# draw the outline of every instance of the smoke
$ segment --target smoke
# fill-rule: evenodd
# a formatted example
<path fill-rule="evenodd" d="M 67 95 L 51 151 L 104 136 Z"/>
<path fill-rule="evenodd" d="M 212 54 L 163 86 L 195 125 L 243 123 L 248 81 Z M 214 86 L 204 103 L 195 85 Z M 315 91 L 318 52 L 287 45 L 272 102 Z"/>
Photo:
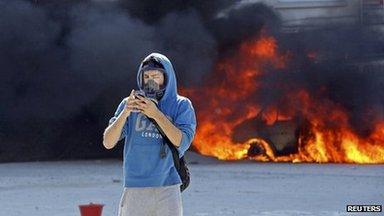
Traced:
<path fill-rule="evenodd" d="M 181 13 L 171 13 L 165 17 L 155 28 L 155 33 L 154 40 L 160 50 L 167 56 L 171 58 L 179 79 L 181 86 L 188 87 L 196 85 L 202 82 L 202 77 L 211 71 L 214 63 L 217 57 L 217 46 L 216 42 L 208 30 L 204 26 L 202 21 L 195 10 L 192 10 Z"/>
<path fill-rule="evenodd" d="M 208 1 L 204 0 L 157 0 L 159 1 L 151 0 L 136 1 L 124 0 L 119 0 L 119 5 L 127 11 L 132 17 L 137 18 L 150 25 L 156 25 L 166 16 L 171 13 L 177 13 L 182 14 L 191 9 L 195 10 L 204 21 L 204 23 L 209 21 L 216 17 L 219 12 L 235 4 L 238 1 L 228 0 L 212 0 Z"/>
<path fill-rule="evenodd" d="M 111 86 L 124 80 L 126 89 L 125 93 L 130 93 L 130 88 L 136 87 L 136 68 L 142 59 L 149 51 L 154 49 L 155 45 L 152 39 L 154 33 L 153 29 L 145 25 L 139 20 L 133 19 L 126 14 L 121 10 L 113 5 L 110 7 L 97 7 L 93 5 L 85 4 L 73 6 L 69 14 L 71 22 L 71 30 L 68 35 L 67 42 L 68 50 L 70 54 L 69 59 L 70 70 L 76 72 L 76 80 L 81 80 L 86 81 L 79 85 L 74 85 L 79 88 L 80 97 L 93 99 L 100 92 L 104 90 L 106 86 Z"/>
<path fill-rule="evenodd" d="M 51 103 L 51 95 L 47 93 L 41 85 L 50 85 L 54 83 L 44 82 L 46 77 L 55 72 L 48 69 L 57 63 L 62 64 L 60 59 L 63 54 L 59 48 L 55 46 L 55 41 L 59 34 L 59 28 L 58 24 L 48 19 L 42 9 L 33 7 L 32 5 L 17 1 L 8 2 L 0 1 L 0 28 L 2 32 L 0 36 L 0 61 L 2 77 L 1 82 L 1 90 L 0 99 L 4 102 L 1 111 L 3 118 L 11 118 L 14 120 L 22 120 L 29 114 L 24 112 L 30 110 L 37 110 L 41 107 L 46 108 L 47 103 Z"/>
<path fill-rule="evenodd" d="M 283 110 L 295 109 L 298 115 L 302 115 L 303 105 L 297 103 L 294 98 L 287 98 L 287 92 L 306 90 L 314 100 L 323 105 L 331 103 L 342 108 L 347 113 L 349 122 L 356 133 L 363 137 L 368 136 L 372 131 L 377 123 L 384 120 L 384 69 L 382 63 L 374 63 L 374 59 L 380 59 L 384 50 L 384 39 L 382 32 L 370 29 L 357 24 L 348 26 L 328 26 L 322 29 L 304 31 L 298 34 L 280 35 L 278 41 L 281 52 L 290 52 L 290 58 L 285 69 L 279 70 L 269 70 L 260 77 L 261 89 L 257 93 L 258 102 L 267 106 L 276 106 Z M 339 123 L 329 120 L 330 127 Z"/>
<path fill-rule="evenodd" d="M 216 58 L 216 42 L 210 31 L 206 28 L 207 10 L 195 3 L 189 3 L 181 8 L 175 4 L 169 9 L 165 7 L 160 14 L 141 15 L 134 12 L 138 7 L 127 1 L 71 1 L 59 2 L 16 0 L 12 1 L 0 0 L 0 49 L 1 87 L 0 99 L 4 102 L 0 109 L 1 125 L 0 137 L 4 144 L 0 148 L 0 160 L 13 160 L 21 155 L 26 160 L 37 158 L 44 159 L 52 158 L 87 157 L 106 155 L 101 146 L 101 134 L 120 100 L 128 95 L 131 89 L 136 88 L 136 73 L 140 61 L 151 52 L 161 52 L 168 56 L 175 66 L 180 86 L 196 85 L 204 74 L 209 72 Z M 88 154 L 77 154 L 88 150 Z M 213 5 L 213 1 L 204 5 Z M 146 1 L 152 5 L 156 2 Z M 177 5 L 184 5 L 182 1 Z M 21 149 L 29 149 L 28 152 Z"/>
<path fill-rule="evenodd" d="M 263 4 L 254 4 L 234 7 L 219 14 L 219 16 L 207 22 L 207 24 L 218 42 L 220 49 L 225 52 L 229 52 L 233 48 L 235 48 L 244 41 L 248 40 L 252 38 L 257 38 L 260 34 L 262 30 L 269 32 L 270 35 L 275 35 L 281 24 L 280 17 L 269 7 Z"/>
<path fill-rule="evenodd" d="M 256 97 L 261 104 L 282 103 L 286 88 L 269 88 L 279 83 L 293 82 L 314 92 L 321 86 L 327 86 L 328 92 L 327 98 L 341 103 L 350 110 L 352 124 L 359 125 L 372 119 L 361 117 L 361 113 L 377 117 L 363 107 L 372 107 L 371 111 L 382 108 L 383 89 L 381 72 L 375 71 L 367 76 L 354 68 L 350 70 L 346 63 L 340 61 L 317 64 L 311 63 L 304 54 L 313 50 L 332 59 L 359 58 L 362 51 L 372 52 L 382 48 L 376 46 L 378 38 L 360 29 L 321 30 L 289 36 L 280 33 L 281 20 L 271 8 L 259 3 L 243 5 L 235 1 L 183 1 L 179 0 L 169 1 L 130 1 L 126 0 L 110 1 L 73 0 L 60 2 L 16 0 L 12 1 L 0 0 L 0 52 L 1 84 L 0 97 L 3 104 L 0 108 L 0 139 L 4 145 L 0 146 L 0 160 L 13 160 L 17 157 L 24 156 L 23 160 L 82 157 L 118 156 L 120 148 L 107 154 L 100 145 L 102 132 L 121 99 L 129 94 L 131 89 L 136 88 L 136 73 L 140 61 L 151 52 L 160 52 L 169 57 L 173 63 L 176 70 L 179 86 L 188 87 L 199 86 L 211 72 L 216 63 L 223 57 L 233 55 L 235 50 L 243 41 L 259 36 L 262 30 L 277 37 L 282 50 L 290 50 L 295 56 L 291 63 L 289 73 L 281 71 L 265 74 L 262 78 L 266 83 Z M 373 46 L 355 44 L 373 38 Z"/>

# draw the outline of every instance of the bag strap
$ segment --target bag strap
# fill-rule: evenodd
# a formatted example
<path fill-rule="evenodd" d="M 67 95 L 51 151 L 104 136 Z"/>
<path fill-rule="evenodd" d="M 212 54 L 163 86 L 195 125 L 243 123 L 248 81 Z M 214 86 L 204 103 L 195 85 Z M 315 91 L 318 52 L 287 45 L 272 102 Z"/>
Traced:
<path fill-rule="evenodd" d="M 176 170 L 179 170 L 180 168 L 180 162 L 179 153 L 175 146 L 174 146 L 166 135 L 165 133 L 155 120 L 153 118 L 149 118 L 149 119 L 156 127 L 161 134 L 163 138 L 163 143 L 161 148 L 162 148 L 160 153 L 162 158 L 162 155 L 163 153 L 165 158 L 165 145 L 168 145 L 172 153 L 174 163 Z"/>

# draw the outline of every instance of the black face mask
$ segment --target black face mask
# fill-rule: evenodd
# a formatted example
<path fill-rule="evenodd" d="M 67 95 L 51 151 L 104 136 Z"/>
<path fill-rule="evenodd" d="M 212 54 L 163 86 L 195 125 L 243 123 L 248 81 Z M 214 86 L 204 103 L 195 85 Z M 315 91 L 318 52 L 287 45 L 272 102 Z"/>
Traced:
<path fill-rule="evenodd" d="M 161 86 L 152 79 L 150 79 L 144 84 L 143 89 L 144 93 L 145 92 L 146 97 L 158 100 L 160 100 L 164 94 L 165 90 L 164 86 Z"/>

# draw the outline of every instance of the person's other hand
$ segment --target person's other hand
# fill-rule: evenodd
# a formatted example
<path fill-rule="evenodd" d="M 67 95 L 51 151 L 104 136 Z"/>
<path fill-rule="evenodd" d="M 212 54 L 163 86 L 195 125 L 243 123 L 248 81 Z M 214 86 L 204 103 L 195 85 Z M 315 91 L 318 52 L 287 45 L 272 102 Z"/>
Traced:
<path fill-rule="evenodd" d="M 137 100 L 138 102 L 136 106 L 134 107 L 137 109 L 142 113 L 146 115 L 147 117 L 151 118 L 155 118 L 156 115 L 159 110 L 158 109 L 155 103 L 149 99 L 141 96 L 137 96 Z"/>

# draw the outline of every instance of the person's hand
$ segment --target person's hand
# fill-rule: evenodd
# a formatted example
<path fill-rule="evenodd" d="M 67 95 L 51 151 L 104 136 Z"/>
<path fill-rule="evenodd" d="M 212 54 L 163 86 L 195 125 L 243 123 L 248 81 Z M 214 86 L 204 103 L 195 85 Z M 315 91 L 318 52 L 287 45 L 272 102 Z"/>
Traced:
<path fill-rule="evenodd" d="M 137 102 L 137 98 L 136 100 L 134 94 L 135 89 L 134 91 L 133 88 L 129 96 L 123 99 L 125 100 L 125 105 L 123 111 L 122 111 L 124 115 L 129 116 L 132 111 L 135 112 L 135 106 Z"/>
<path fill-rule="evenodd" d="M 149 99 L 138 95 L 136 101 L 138 102 L 134 107 L 139 110 L 139 111 L 147 116 L 147 117 L 155 119 L 155 118 L 159 111 L 155 103 Z"/>

